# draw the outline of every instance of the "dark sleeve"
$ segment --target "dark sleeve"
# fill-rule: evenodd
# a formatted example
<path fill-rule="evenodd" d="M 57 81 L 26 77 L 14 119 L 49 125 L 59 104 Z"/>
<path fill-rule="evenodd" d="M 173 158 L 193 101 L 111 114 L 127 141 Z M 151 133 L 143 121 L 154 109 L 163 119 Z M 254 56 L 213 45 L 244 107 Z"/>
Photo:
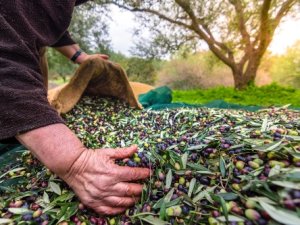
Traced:
<path fill-rule="evenodd" d="M 90 0 L 76 0 L 75 5 L 77 6 L 86 2 Z"/>
<path fill-rule="evenodd" d="M 58 114 L 49 104 L 47 98 L 47 92 L 43 85 L 42 77 L 38 71 L 6 59 L 0 58 L 0 136 L 0 140 L 6 139 L 31 130 L 53 124 L 64 123 L 63 119 Z"/>
<path fill-rule="evenodd" d="M 53 45 L 50 46 L 53 47 L 60 47 L 70 45 L 76 44 L 76 43 L 71 37 L 68 31 L 66 31 L 60 39 Z"/>

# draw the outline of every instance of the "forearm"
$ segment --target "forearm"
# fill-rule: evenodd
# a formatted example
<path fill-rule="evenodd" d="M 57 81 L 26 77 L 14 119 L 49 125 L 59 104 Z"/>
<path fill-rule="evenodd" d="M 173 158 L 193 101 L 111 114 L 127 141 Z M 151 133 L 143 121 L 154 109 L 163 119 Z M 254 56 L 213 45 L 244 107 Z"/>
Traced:
<path fill-rule="evenodd" d="M 82 203 L 88 207 L 93 209 L 100 214 L 109 214 L 113 215 L 123 212 L 129 207 L 134 205 L 142 192 L 143 188 L 143 184 L 131 183 L 134 181 L 144 179 L 149 177 L 150 171 L 145 168 L 133 168 L 125 166 L 119 166 L 115 164 L 115 160 L 132 157 L 133 154 L 137 152 L 137 147 L 133 146 L 128 148 L 116 149 L 103 149 L 100 151 L 87 150 L 70 130 L 64 124 L 55 124 L 33 130 L 21 135 L 17 135 L 17 139 L 31 151 L 42 163 L 66 182 L 71 187 Z"/>
<path fill-rule="evenodd" d="M 65 56 L 66 58 L 71 59 L 72 56 L 79 50 L 80 50 L 80 48 L 78 44 L 74 44 L 72 45 L 63 46 L 59 47 L 55 47 L 55 49 Z M 87 54 L 83 52 L 82 52 L 78 58 L 77 57 L 76 63 L 80 64 L 86 56 Z"/>
<path fill-rule="evenodd" d="M 55 173 L 60 176 L 67 174 L 74 163 L 86 149 L 72 131 L 68 127 L 63 124 L 55 124 L 36 129 L 17 136 L 15 137 L 34 154 L 45 166 Z"/>

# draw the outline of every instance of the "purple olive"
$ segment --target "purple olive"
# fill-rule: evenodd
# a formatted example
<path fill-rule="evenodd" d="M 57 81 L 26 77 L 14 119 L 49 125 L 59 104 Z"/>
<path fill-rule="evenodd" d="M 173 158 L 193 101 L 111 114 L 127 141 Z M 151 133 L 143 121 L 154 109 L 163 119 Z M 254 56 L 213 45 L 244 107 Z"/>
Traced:
<path fill-rule="evenodd" d="M 33 217 L 31 213 L 26 214 L 22 215 L 22 220 L 27 221 L 33 220 L 32 219 Z"/>
<path fill-rule="evenodd" d="M 252 209 L 246 209 L 245 212 L 245 216 L 249 219 L 255 221 L 256 221 L 261 218 L 261 216 L 256 210 Z"/>

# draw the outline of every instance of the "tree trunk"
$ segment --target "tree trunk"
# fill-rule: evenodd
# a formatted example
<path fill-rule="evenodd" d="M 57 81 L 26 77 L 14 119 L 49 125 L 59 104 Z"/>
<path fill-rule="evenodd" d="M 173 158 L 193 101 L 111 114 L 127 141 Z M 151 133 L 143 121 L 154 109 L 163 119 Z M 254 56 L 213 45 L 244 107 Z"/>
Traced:
<path fill-rule="evenodd" d="M 255 80 L 257 72 L 257 67 L 247 70 L 244 74 L 242 70 L 232 70 L 234 79 L 234 85 L 235 89 L 240 90 L 247 88 L 250 85 L 255 83 Z"/>

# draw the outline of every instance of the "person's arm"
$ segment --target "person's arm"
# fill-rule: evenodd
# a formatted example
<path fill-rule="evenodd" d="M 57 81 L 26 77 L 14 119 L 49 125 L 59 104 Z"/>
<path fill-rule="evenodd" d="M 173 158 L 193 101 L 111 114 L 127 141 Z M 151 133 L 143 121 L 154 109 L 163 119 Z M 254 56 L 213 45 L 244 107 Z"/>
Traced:
<path fill-rule="evenodd" d="M 60 39 L 54 44 L 50 46 L 54 48 L 62 54 L 69 59 L 71 59 L 78 50 L 80 50 L 80 48 L 78 44 L 72 39 L 69 32 L 67 30 Z M 98 57 L 102 59 L 106 60 L 110 57 L 104 54 L 94 54 L 90 55 L 85 53 L 86 52 L 82 52 L 76 60 L 75 63 L 80 64 L 86 60 L 92 57 Z"/>
<path fill-rule="evenodd" d="M 107 149 L 89 150 L 84 147 L 76 136 L 63 124 L 55 124 L 36 129 L 17 136 L 16 138 L 34 154 L 43 164 L 69 184 L 80 199 L 83 204 L 91 208 L 101 214 L 117 214 L 124 211 L 138 200 L 142 190 L 142 185 L 130 182 L 147 178 L 151 172 L 148 169 L 140 168 L 120 167 L 113 162 L 116 159 L 128 158 L 137 151 L 137 147 L 133 146 L 128 148 L 118 149 Z"/>
<path fill-rule="evenodd" d="M 62 54 L 69 59 L 71 59 L 76 52 L 80 50 L 80 48 L 78 44 L 71 44 L 73 45 L 69 45 L 58 47 L 56 47 L 54 48 Z M 81 53 L 77 58 L 75 62 L 75 63 L 80 64 L 87 60 L 88 59 L 92 57 L 98 57 L 102 59 L 107 60 L 109 57 L 107 55 L 103 54 L 94 54 L 90 55 L 85 53 L 86 52 L 81 52 Z"/>

